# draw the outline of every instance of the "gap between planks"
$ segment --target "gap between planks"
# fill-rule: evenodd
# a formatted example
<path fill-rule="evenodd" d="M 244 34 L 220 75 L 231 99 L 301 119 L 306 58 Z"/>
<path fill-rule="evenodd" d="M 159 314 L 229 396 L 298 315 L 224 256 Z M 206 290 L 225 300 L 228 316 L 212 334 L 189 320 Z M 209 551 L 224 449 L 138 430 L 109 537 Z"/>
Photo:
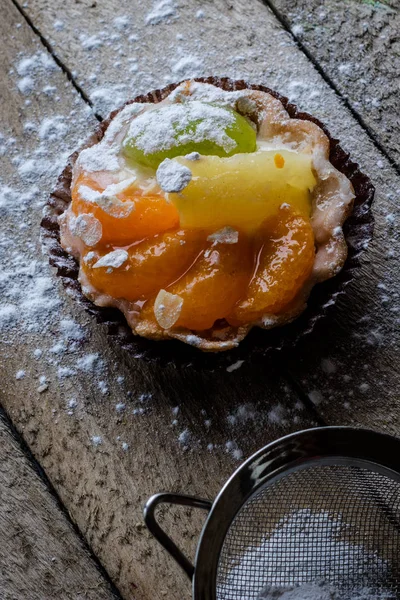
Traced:
<path fill-rule="evenodd" d="M 93 103 L 74 77 L 71 71 L 65 63 L 58 57 L 51 44 L 34 24 L 32 20 L 16 0 L 11 0 L 17 9 L 23 17 L 36 36 L 38 36 L 42 44 L 65 74 L 70 82 L 80 95 L 83 100 L 93 109 Z M 303 403 L 316 421 L 321 426 L 327 426 L 327 424 L 310 398 L 307 393 L 303 388 L 299 380 L 286 369 L 280 369 L 282 376 L 288 383 L 295 393 Z M 343 99 L 341 95 L 329 78 L 318 64 L 303 46 L 295 37 L 286 23 L 269 1 L 265 0 L 265 3 L 284 27 L 293 37 L 301 50 L 313 64 L 324 79 L 332 88 L 338 96 Z M 386 154 L 362 120 L 361 117 L 357 118 L 357 114 L 350 105 L 348 107 L 354 115 L 378 148 L 387 156 Z M 101 122 L 103 118 L 100 114 L 94 113 L 95 117 Z M 392 162 L 390 158 L 387 159 Z"/>
<path fill-rule="evenodd" d="M 380 144 L 375 138 L 360 116 L 342 96 L 328 76 L 313 57 L 295 37 L 286 21 L 268 0 L 262 0 L 273 13 L 282 25 L 292 36 L 300 49 L 304 53 L 324 79 L 342 100 L 372 140 L 377 148 L 392 162 Z M 36 26 L 21 5 L 15 0 L 11 1 L 29 26 L 66 76 L 68 80 L 80 95 L 84 102 L 93 109 L 93 103 L 75 78 L 72 72 L 68 67 L 58 56 L 51 44 Z M 68 512 L 62 503 L 57 493 L 51 484 L 39 463 L 35 459 L 23 439 L 17 432 L 8 416 L 6 417 L 8 425 L 13 431 L 14 435 L 31 462 L 34 466 L 36 471 L 43 480 L 62 510 L 67 516 L 71 522 L 76 532 L 84 542 L 97 562 L 99 567 L 109 581 L 109 576 L 100 562 L 88 545 L 82 533 L 70 519 Z M 327 426 L 327 424 L 297 378 L 285 368 L 280 369 L 282 376 L 287 382 L 311 414 L 319 426 Z M 101 122 L 104 117 L 94 112 L 94 116 Z M 1 409 L 5 415 L 4 409 Z"/>
<path fill-rule="evenodd" d="M 86 103 L 93 109 L 93 103 L 77 81 L 71 71 L 63 61 L 59 58 L 51 44 L 34 24 L 32 20 L 19 3 L 15 0 L 11 0 L 16 9 L 17 9 L 28 25 L 39 39 L 41 43 L 49 53 L 65 75 L 69 81 L 84 101 Z M 94 115 L 100 122 L 104 119 L 93 110 Z"/>
<path fill-rule="evenodd" d="M 270 10 L 281 25 L 291 36 L 299 49 L 307 58 L 312 64 L 316 70 L 337 96 L 366 133 L 375 146 L 388 161 L 399 176 L 400 174 L 400 167 L 387 152 L 386 149 L 377 138 L 372 130 L 367 124 L 359 112 L 354 108 L 352 104 L 340 91 L 332 79 L 323 68 L 316 58 L 293 32 L 289 22 L 283 14 L 276 8 L 271 0 L 261 0 L 262 3 Z M 72 72 L 64 62 L 58 56 L 51 44 L 36 26 L 21 5 L 15 0 L 10 0 L 20 13 L 37 37 L 38 36 L 42 44 L 65 74 L 70 82 L 85 102 L 93 109 L 93 104 L 89 97 L 77 81 Z M 93 110 L 94 116 L 101 122 L 104 118 Z"/>
<path fill-rule="evenodd" d="M 336 95 L 366 133 L 377 149 L 382 153 L 399 176 L 400 174 L 400 167 L 389 154 L 383 144 L 377 138 L 375 134 L 358 111 L 354 108 L 352 104 L 341 92 L 337 86 L 315 57 L 306 47 L 298 37 L 293 32 L 290 24 L 286 17 L 276 8 L 271 0 L 262 0 L 263 4 L 270 10 L 285 30 L 289 33 L 299 49 L 307 58 Z"/>
<path fill-rule="evenodd" d="M 7 431 L 18 445 L 22 453 L 35 473 L 41 480 L 50 496 L 54 499 L 57 507 L 68 522 L 84 548 L 100 573 L 109 586 L 111 591 L 114 595 L 116 600 L 123 600 L 121 595 L 115 584 L 110 577 L 107 571 L 89 544 L 86 538 L 77 525 L 72 519 L 67 509 L 61 500 L 56 490 L 50 481 L 42 467 L 31 451 L 29 447 L 21 435 L 15 427 L 10 417 L 2 405 L 0 403 L 0 422 L 3 423 Z"/>

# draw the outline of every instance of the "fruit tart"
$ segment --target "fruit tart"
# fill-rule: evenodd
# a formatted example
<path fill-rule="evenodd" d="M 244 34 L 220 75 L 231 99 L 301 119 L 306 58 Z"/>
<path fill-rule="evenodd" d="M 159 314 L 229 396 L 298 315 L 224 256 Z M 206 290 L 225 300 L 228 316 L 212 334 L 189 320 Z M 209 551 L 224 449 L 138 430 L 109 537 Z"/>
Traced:
<path fill-rule="evenodd" d="M 282 326 L 296 319 L 305 310 L 312 288 L 335 276 L 344 266 L 349 251 L 342 227 L 352 211 L 355 193 L 351 180 L 330 161 L 331 141 L 321 125 L 302 115 L 296 118 L 289 114 L 290 106 L 271 90 L 210 80 L 190 80 L 170 87 L 155 97 L 141 97 L 127 104 L 103 125 L 100 135 L 74 157 L 70 181 L 71 202 L 58 218 L 61 247 L 79 263 L 79 281 L 83 294 L 98 307 L 114 307 L 122 311 L 134 335 L 155 340 L 176 339 L 205 351 L 215 352 L 235 348 L 252 328 L 270 329 Z"/>

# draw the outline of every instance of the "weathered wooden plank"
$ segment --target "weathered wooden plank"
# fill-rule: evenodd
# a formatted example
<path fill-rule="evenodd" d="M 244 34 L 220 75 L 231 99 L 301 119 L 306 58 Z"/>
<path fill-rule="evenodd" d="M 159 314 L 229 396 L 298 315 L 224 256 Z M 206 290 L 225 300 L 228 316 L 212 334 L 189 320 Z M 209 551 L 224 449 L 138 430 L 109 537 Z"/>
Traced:
<path fill-rule="evenodd" d="M 62 600 L 73 599 L 111 599 L 116 597 L 113 593 L 65 516 L 57 505 L 56 501 L 34 470 L 4 422 L 0 419 L 0 536 L 2 541 L 0 551 L 0 587 L 2 600 L 52 600 L 56 598 Z"/>
<path fill-rule="evenodd" d="M 396 260 L 399 251 L 397 194 L 400 187 L 400 179 L 370 138 L 298 48 L 290 35 L 279 27 L 271 12 L 261 2 L 241 3 L 227 6 L 224 2 L 203 5 L 194 1 L 171 9 L 170 15 L 155 25 L 148 25 L 153 5 L 148 2 L 136 7 L 135 15 L 126 15 L 123 7 L 117 3 L 104 5 L 99 3 L 91 10 L 87 5 L 70 10 L 58 5 L 58 15 L 64 15 L 65 28 L 53 27 L 55 18 L 43 0 L 33 0 L 27 10 L 49 38 L 62 58 L 76 71 L 76 76 L 95 104 L 100 97 L 118 102 L 150 85 L 156 86 L 179 76 L 211 73 L 245 77 L 274 87 L 323 120 L 373 179 L 377 189 L 374 211 L 376 219 L 375 239 L 366 257 L 359 279 L 349 287 L 347 298 L 342 301 L 324 331 L 307 342 L 306 351 L 296 352 L 288 363 L 290 371 L 300 380 L 304 380 L 306 390 L 310 392 L 319 387 L 313 382 L 321 371 L 320 361 L 325 358 L 347 365 L 346 379 L 352 378 L 354 389 L 347 384 L 341 393 L 341 377 L 332 378 L 328 413 L 324 413 L 327 420 L 371 424 L 370 411 L 374 410 L 374 425 L 386 427 L 387 415 L 375 401 L 380 397 L 382 376 L 393 399 L 393 409 L 398 413 L 396 392 L 398 388 L 399 372 L 396 359 L 399 340 L 397 295 L 398 283 Z M 352 393 L 351 409 L 344 410 L 340 397 L 347 391 Z M 120 91 L 121 97 L 107 96 L 106 90 Z M 179 72 L 180 65 L 186 56 L 186 71 Z M 108 103 L 98 104 L 99 112 L 109 107 Z M 126 23 L 125 34 L 119 32 L 120 23 Z M 386 120 L 386 112 L 377 108 L 382 119 Z M 359 386 L 370 391 L 368 396 L 358 390 Z M 129 82 L 120 75 L 129 71 Z M 87 35 L 92 39 L 91 49 L 88 48 Z M 391 429 L 397 431 L 397 417 Z M 77 27 L 71 25 L 71 20 L 82 24 Z M 138 63 L 137 70 L 131 68 L 132 62 Z M 360 362 L 368 367 L 360 372 Z M 118 67 L 112 66 L 118 54 Z M 112 39 L 113 53 L 108 49 Z M 334 403 L 336 389 L 339 399 Z M 91 77 L 97 68 L 97 78 Z"/>
<path fill-rule="evenodd" d="M 332 321 L 321 328 L 318 344 L 292 364 L 291 373 L 303 383 L 304 391 L 315 401 L 322 416 L 328 423 L 362 423 L 398 433 L 400 429 L 399 390 L 400 377 L 397 363 L 392 363 L 399 351 L 399 312 L 398 299 L 399 281 L 395 261 L 398 254 L 398 213 L 393 201 L 399 188 L 397 177 L 383 198 L 379 195 L 375 207 L 377 224 L 370 258 L 364 267 L 360 278 L 349 292 L 353 299 L 351 303 L 341 302 L 341 308 Z M 399 24 L 399 14 L 395 7 L 385 3 L 333 2 L 321 4 L 274 0 L 273 5 L 288 22 L 293 33 L 303 44 L 370 127 L 392 157 L 398 161 L 398 116 L 396 90 L 399 77 L 398 49 L 395 42 Z M 379 194 L 389 179 L 385 169 L 377 176 Z M 336 332 L 334 336 L 330 335 L 330 329 Z M 360 49 L 363 59 L 359 60 Z"/>
<path fill-rule="evenodd" d="M 398 2 L 391 0 L 376 1 L 372 0 L 331 0 L 322 2 L 315 0 L 270 0 L 269 4 L 274 7 L 279 16 L 299 42 L 309 53 L 353 109 L 371 131 L 374 136 L 387 151 L 390 157 L 400 165 L 399 123 L 398 113 L 399 109 L 398 92 L 400 73 L 400 48 L 398 40 L 398 34 L 400 27 L 400 14 Z"/>
<path fill-rule="evenodd" d="M 138 360 L 131 360 L 110 343 L 104 334 L 61 289 L 46 264 L 46 257 L 40 257 L 38 237 L 41 205 L 53 185 L 56 170 L 86 128 L 92 125 L 83 103 L 48 55 L 40 55 L 40 47 L 10 1 L 3 10 L 1 57 L 4 100 L 1 104 L 3 133 L 1 261 L 2 265 L 1 290 L 2 360 L 0 364 L 2 402 L 47 473 L 74 520 L 126 598 L 188 597 L 189 583 L 142 527 L 142 505 L 149 495 L 164 488 L 213 497 L 240 459 L 275 437 L 316 423 L 275 368 L 246 366 L 232 372 L 207 373 L 169 367 L 162 370 Z M 187 550 L 193 546 L 193 534 L 201 524 L 201 515 L 194 515 L 190 527 L 184 517 L 166 517 Z M 70 18 L 59 11 L 59 18 Z"/>
<path fill-rule="evenodd" d="M 132 363 L 107 344 L 100 331 L 86 330 L 90 341 L 83 342 L 86 353 L 101 353 L 102 345 L 107 347 L 102 357 L 110 374 L 106 377 L 95 370 L 94 377 L 114 380 L 121 371 L 125 378 L 118 394 L 118 385 L 110 384 L 110 396 L 103 402 L 90 373 L 64 379 L 64 393 L 45 400 L 39 410 L 36 398 L 30 398 L 34 373 L 28 355 L 21 360 L 30 376 L 16 382 L 8 380 L 7 402 L 10 411 L 52 476 L 74 515 L 128 598 L 132 581 L 140 586 L 138 597 L 159 596 L 164 591 L 178 593 L 173 583 L 163 555 L 149 539 L 131 528 L 140 518 L 139 503 L 157 486 L 213 495 L 231 467 L 230 457 L 223 452 L 226 441 L 244 442 L 245 454 L 280 432 L 301 426 L 308 421 L 293 422 L 297 414 L 287 409 L 287 402 L 276 408 L 282 383 L 247 365 L 226 377 L 168 370 L 163 375 L 141 365 L 133 371 Z M 118 4 L 62 6 L 62 2 L 46 5 L 31 1 L 28 12 L 46 36 L 51 37 L 57 52 L 75 72 L 78 80 L 103 114 L 108 106 L 140 91 L 186 75 L 212 73 L 246 77 L 276 87 L 325 120 L 380 185 L 376 206 L 377 236 L 369 257 L 382 271 L 376 275 L 365 261 L 362 280 L 353 286 L 324 335 L 314 336 L 302 353 L 296 353 L 290 361 L 290 370 L 304 380 L 308 391 L 324 391 L 325 381 L 318 378 L 322 357 L 325 371 L 340 363 L 353 364 L 351 376 L 359 376 L 359 355 L 371 330 L 368 318 L 390 339 L 365 361 L 369 404 L 356 395 L 348 408 L 343 407 L 340 373 L 329 378 L 332 399 L 323 408 L 327 422 L 370 424 L 373 413 L 376 427 L 387 426 L 387 410 L 378 408 L 380 373 L 386 371 L 388 389 L 396 390 L 398 374 L 396 359 L 396 313 L 382 311 L 376 293 L 378 282 L 388 287 L 397 281 L 394 259 L 398 251 L 393 190 L 399 189 L 399 182 L 383 157 L 296 47 L 263 5 L 255 3 L 230 7 L 221 2 L 202 6 L 194 1 L 178 7 L 168 22 L 145 26 L 145 20 L 153 8 L 149 3 L 137 7 L 129 25 L 129 33 L 117 33 L 124 22 L 124 8 Z M 58 365 L 48 364 L 50 333 L 37 343 L 44 351 L 46 373 L 55 387 L 55 368 L 72 368 L 78 373 L 77 354 L 62 354 Z M 226 420 L 244 401 L 260 406 L 253 417 L 236 415 L 242 427 L 231 429 Z M 178 435 L 190 428 L 193 438 L 186 453 L 177 453 Z M 201 410 L 216 411 L 211 429 L 204 434 Z M 174 431 L 172 407 L 178 404 L 179 396 L 189 398 L 181 404 L 180 423 Z M 65 413 L 63 402 L 79 397 L 79 410 L 73 409 L 75 419 Z M 263 431 L 264 422 L 281 421 L 277 430 Z M 142 392 L 153 393 L 153 401 L 146 404 L 138 399 Z M 56 340 L 61 338 L 57 322 L 48 327 Z M 22 407 L 16 402 L 17 388 L 27 397 Z M 211 441 L 219 446 L 210 456 L 204 446 Z M 20 364 L 7 359 L 7 368 L 14 373 Z M 337 322 L 343 332 L 335 351 Z M 137 409 L 151 410 L 147 415 L 130 414 Z M 115 411 L 117 401 L 126 405 L 122 412 Z M 398 431 L 397 419 L 388 426 L 391 431 Z M 307 353 L 307 360 L 296 373 L 297 366 Z M 68 448 L 69 463 L 61 462 Z M 122 448 L 122 442 L 130 444 L 127 453 Z M 398 410 L 394 396 L 391 410 Z M 154 580 L 149 582 L 148 572 L 154 573 Z M 96 474 L 89 479 L 87 474 L 91 469 Z M 128 73 L 129 83 L 120 79 Z M 36 339 L 30 335 L 30 349 Z M 80 320 L 79 312 L 70 308 Z M 170 456 L 175 464 L 171 471 Z M 51 419 L 51 408 L 57 411 Z M 140 474 L 136 481 L 131 474 Z"/>
<path fill-rule="evenodd" d="M 365 264 L 361 276 L 349 292 L 353 302 L 342 302 L 332 321 L 321 328 L 318 343 L 292 363 L 291 372 L 302 382 L 304 389 L 316 403 L 321 414 L 330 423 L 362 423 L 396 432 L 400 431 L 399 390 L 400 377 L 396 359 L 399 351 L 399 279 L 396 265 L 399 249 L 398 212 L 395 199 L 399 189 L 399 179 L 390 177 L 378 158 L 375 179 L 378 185 L 378 196 L 375 204 L 376 224 L 375 238 L 369 259 Z M 400 23 L 400 16 L 397 4 L 392 2 L 303 2 L 299 0 L 272 0 L 271 4 L 288 27 L 372 131 L 391 157 L 399 163 L 400 150 L 397 90 L 400 72 L 399 50 L 397 40 Z"/>

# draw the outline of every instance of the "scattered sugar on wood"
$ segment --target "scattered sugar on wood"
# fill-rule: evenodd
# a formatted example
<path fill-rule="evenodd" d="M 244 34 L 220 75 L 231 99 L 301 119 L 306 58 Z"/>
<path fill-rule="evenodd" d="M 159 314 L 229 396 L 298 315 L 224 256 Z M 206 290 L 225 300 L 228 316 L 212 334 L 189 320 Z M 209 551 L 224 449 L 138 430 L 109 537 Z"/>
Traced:
<path fill-rule="evenodd" d="M 318 390 L 311 390 L 308 394 L 308 396 L 312 403 L 317 406 L 323 401 L 323 397 L 322 393 Z"/>
<path fill-rule="evenodd" d="M 331 359 L 327 358 L 323 358 L 322 360 L 321 358 L 321 367 L 324 372 L 329 375 L 330 375 L 334 374 L 337 370 L 337 366 L 336 365 Z"/>
<path fill-rule="evenodd" d="M 98 353 L 91 353 L 79 358 L 76 362 L 76 368 L 87 373 L 92 373 L 96 371 L 102 370 L 103 362 Z"/>
<path fill-rule="evenodd" d="M 240 449 L 235 441 L 230 440 L 225 443 L 225 451 L 232 456 L 232 458 L 236 461 L 241 461 L 243 458 L 243 453 L 241 449 Z"/>
<path fill-rule="evenodd" d="M 188 450 L 191 442 L 192 440 L 192 435 L 189 429 L 185 429 L 180 433 L 178 437 L 178 441 L 181 446 L 183 450 Z"/>
<path fill-rule="evenodd" d="M 234 363 L 233 363 L 226 368 L 226 371 L 229 372 L 229 373 L 239 369 L 244 363 L 244 360 L 239 360 Z"/>
<path fill-rule="evenodd" d="M 155 4 L 150 12 L 146 15 L 145 20 L 145 25 L 158 25 L 163 22 L 169 22 L 172 18 L 177 16 L 177 11 L 175 3 L 173 0 L 161 0 Z"/>
<path fill-rule="evenodd" d="M 103 395 L 108 395 L 109 393 L 109 389 L 108 385 L 105 380 L 101 380 L 97 382 L 97 386 L 100 391 Z"/>

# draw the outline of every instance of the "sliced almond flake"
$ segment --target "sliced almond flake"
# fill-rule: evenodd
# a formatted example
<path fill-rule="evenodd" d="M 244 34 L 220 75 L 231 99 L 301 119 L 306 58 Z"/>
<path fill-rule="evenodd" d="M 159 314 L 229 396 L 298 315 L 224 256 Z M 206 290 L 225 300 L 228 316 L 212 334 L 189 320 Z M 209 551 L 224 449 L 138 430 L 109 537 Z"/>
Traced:
<path fill-rule="evenodd" d="M 86 185 L 80 185 L 78 191 L 79 196 L 86 202 L 95 203 L 97 199 L 100 195 L 99 191 L 95 190 L 90 187 Z"/>
<path fill-rule="evenodd" d="M 157 182 L 163 191 L 170 193 L 177 193 L 182 191 L 190 182 L 192 178 L 192 173 L 190 169 L 176 161 L 166 158 L 159 166 L 156 173 Z"/>
<path fill-rule="evenodd" d="M 93 251 L 91 251 L 87 253 L 83 260 L 84 260 L 85 263 L 89 263 L 92 262 L 97 259 L 97 253 Z"/>
<path fill-rule="evenodd" d="M 208 236 L 207 240 L 211 242 L 217 243 L 232 244 L 238 243 L 239 232 L 231 227 L 228 226 L 223 228 Z"/>
<path fill-rule="evenodd" d="M 135 209 L 135 203 L 132 201 L 126 201 L 124 202 L 118 199 L 118 197 L 114 195 L 108 195 L 104 192 L 96 199 L 96 204 L 105 212 L 111 216 L 118 218 L 125 218 L 129 216 Z"/>
<path fill-rule="evenodd" d="M 192 152 L 188 154 L 183 157 L 187 160 L 194 161 L 200 160 L 201 155 L 200 154 L 199 152 Z"/>
<path fill-rule="evenodd" d="M 129 256 L 127 251 L 123 249 L 117 249 L 108 253 L 99 259 L 93 266 L 93 268 L 107 267 L 114 268 L 119 268 L 128 260 Z"/>
<path fill-rule="evenodd" d="M 124 191 L 130 187 L 136 180 L 136 176 L 132 176 L 117 183 L 111 184 L 108 185 L 105 189 L 103 193 L 107 195 L 115 195 Z"/>
<path fill-rule="evenodd" d="M 75 218 L 70 216 L 69 224 L 71 232 L 73 235 L 79 238 L 88 246 L 94 246 L 101 240 L 102 234 L 102 226 L 99 220 L 94 217 L 93 215 L 84 213 Z"/>
<path fill-rule="evenodd" d="M 183 299 L 179 296 L 161 289 L 156 298 L 154 308 L 154 314 L 159 325 L 164 329 L 170 329 L 177 321 L 180 315 L 183 303 Z"/>
<path fill-rule="evenodd" d="M 85 185 L 81 185 L 78 191 L 83 200 L 96 204 L 109 215 L 119 218 L 127 218 L 135 208 L 135 203 L 131 201 L 122 201 L 115 195 L 127 189 L 135 180 L 137 178 L 133 177 L 119 183 L 110 185 L 102 192 L 97 191 Z"/>

